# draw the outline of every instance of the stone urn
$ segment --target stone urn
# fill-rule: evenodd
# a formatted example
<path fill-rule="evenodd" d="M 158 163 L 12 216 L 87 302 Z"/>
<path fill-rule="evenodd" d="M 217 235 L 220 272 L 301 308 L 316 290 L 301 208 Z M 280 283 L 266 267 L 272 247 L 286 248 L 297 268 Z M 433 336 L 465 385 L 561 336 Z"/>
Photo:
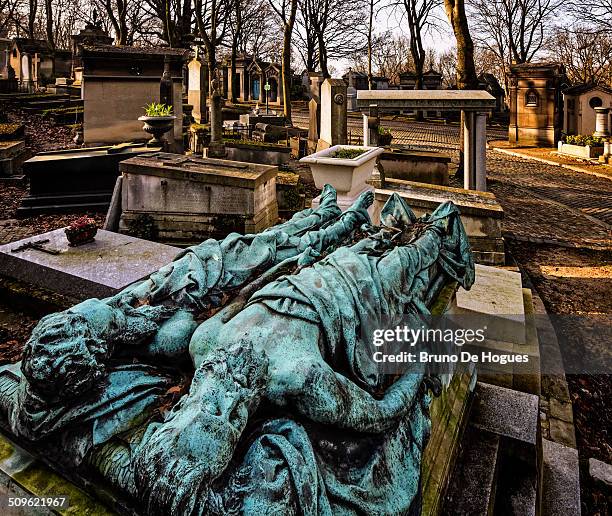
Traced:
<path fill-rule="evenodd" d="M 166 116 L 149 116 L 143 115 L 138 118 L 138 120 L 144 122 L 143 130 L 153 136 L 153 138 L 147 142 L 147 146 L 152 147 L 159 146 L 163 146 L 162 138 L 164 134 L 170 131 L 173 127 L 176 116 L 172 115 Z"/>
<path fill-rule="evenodd" d="M 299 161 L 309 164 L 317 188 L 323 188 L 324 184 L 329 184 L 335 188 L 339 197 L 353 197 L 363 191 L 367 187 L 366 182 L 372 175 L 378 156 L 384 152 L 384 148 L 346 145 L 336 145 L 329 148 L 304 157 Z M 352 158 L 334 157 L 342 150 L 364 151 Z"/>

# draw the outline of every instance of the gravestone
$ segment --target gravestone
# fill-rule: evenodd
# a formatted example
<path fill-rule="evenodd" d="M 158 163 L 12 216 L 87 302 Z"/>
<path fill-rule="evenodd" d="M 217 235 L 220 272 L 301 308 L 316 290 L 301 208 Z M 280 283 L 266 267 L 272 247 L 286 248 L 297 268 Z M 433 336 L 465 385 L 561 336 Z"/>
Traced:
<path fill-rule="evenodd" d="M 174 247 L 103 230 L 98 230 L 94 241 L 77 247 L 70 247 L 63 229 L 59 229 L 0 246 L 0 275 L 21 283 L 80 300 L 96 297 L 101 298 L 111 296 L 131 284 L 147 276 L 172 260 L 180 250 Z M 32 243 L 37 243 L 42 249 L 31 248 Z"/>
<path fill-rule="evenodd" d="M 193 117 L 198 124 L 202 124 L 206 123 L 208 114 L 207 111 L 206 101 L 208 90 L 208 80 L 207 67 L 202 64 L 201 60 L 196 57 L 189 62 L 188 67 L 188 103 L 193 105 Z"/>
<path fill-rule="evenodd" d="M 160 82 L 164 69 L 164 62 L 167 56 L 170 61 L 170 74 L 173 85 L 173 113 L 176 117 L 170 140 L 174 139 L 171 151 L 182 152 L 182 103 L 183 63 L 187 55 L 187 50 L 156 47 L 139 47 L 100 45 L 83 45 L 82 50 L 83 75 L 82 94 L 84 105 L 83 136 L 86 145 L 95 145 L 114 144 L 129 141 L 145 141 L 150 138 L 143 130 L 143 123 L 137 118 L 144 114 L 144 105 L 160 101 Z"/>
<path fill-rule="evenodd" d="M 349 68 L 348 76 L 347 99 L 347 111 L 352 112 L 357 111 L 357 91 L 354 84 L 354 78 L 353 73 L 351 68 Z"/>
<path fill-rule="evenodd" d="M 122 212 L 119 228 L 120 232 L 126 232 L 146 216 L 153 222 L 159 241 L 187 245 L 200 242 L 210 237 L 223 237 L 233 231 L 244 233 L 257 233 L 275 224 L 278 218 L 276 186 L 277 167 L 273 166 L 206 158 L 197 158 L 165 153 L 158 153 L 122 161 L 120 168 L 123 175 L 122 194 Z"/>
<path fill-rule="evenodd" d="M 314 152 L 316 149 L 317 143 L 319 139 L 319 117 L 320 113 L 319 106 L 318 102 L 313 98 L 308 102 L 309 112 L 308 141 L 309 151 Z"/>
<path fill-rule="evenodd" d="M 345 82 L 341 79 L 332 79 L 328 78 L 323 83 L 321 87 L 321 103 L 320 130 L 317 150 L 322 150 L 332 146 L 347 143 L 347 88 Z"/>

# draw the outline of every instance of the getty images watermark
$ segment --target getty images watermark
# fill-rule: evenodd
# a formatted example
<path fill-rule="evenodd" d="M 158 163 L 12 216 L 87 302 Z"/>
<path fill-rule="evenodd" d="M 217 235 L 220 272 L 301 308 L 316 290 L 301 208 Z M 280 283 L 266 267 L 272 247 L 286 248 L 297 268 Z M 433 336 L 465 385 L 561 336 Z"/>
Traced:
<path fill-rule="evenodd" d="M 472 365 L 488 374 L 612 374 L 612 317 L 608 315 L 601 316 L 565 315 L 511 315 L 497 314 L 493 316 L 447 314 L 442 316 L 407 315 L 393 320 L 375 321 L 361 321 L 360 346 L 359 355 L 361 360 L 369 362 L 369 368 L 383 373 L 398 374 L 409 372 L 450 373 L 465 365 Z"/>

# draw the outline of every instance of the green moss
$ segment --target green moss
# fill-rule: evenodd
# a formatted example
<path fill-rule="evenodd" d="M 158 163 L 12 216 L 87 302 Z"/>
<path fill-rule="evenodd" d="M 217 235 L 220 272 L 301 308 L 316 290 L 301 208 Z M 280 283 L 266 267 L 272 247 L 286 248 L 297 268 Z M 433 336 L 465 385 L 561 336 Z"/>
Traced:
<path fill-rule="evenodd" d="M 289 149 L 289 147 L 273 143 L 259 141 L 255 140 L 239 139 L 234 139 L 224 138 L 225 143 L 233 144 L 255 148 L 255 149 L 260 148 L 271 150 L 285 150 Z"/>

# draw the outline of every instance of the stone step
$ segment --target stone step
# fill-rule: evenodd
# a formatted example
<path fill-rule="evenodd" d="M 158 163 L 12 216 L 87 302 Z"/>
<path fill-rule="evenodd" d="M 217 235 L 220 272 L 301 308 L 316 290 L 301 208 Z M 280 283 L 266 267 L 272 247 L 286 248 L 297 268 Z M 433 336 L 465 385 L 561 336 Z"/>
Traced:
<path fill-rule="evenodd" d="M 520 392 L 494 385 L 478 382 L 475 389 L 475 396 L 463 450 L 453 474 L 454 479 L 447 496 L 446 514 L 501 514 L 534 515 L 539 513 L 539 495 L 541 488 L 541 453 L 538 430 L 538 396 Z"/>
<path fill-rule="evenodd" d="M 447 493 L 442 513 L 447 514 L 462 515 L 466 514 L 477 515 L 484 515 L 493 514 L 495 504 L 497 477 L 497 460 L 500 443 L 500 437 L 493 433 L 482 430 L 470 425 L 466 430 L 461 445 L 462 449 L 457 461 Z"/>
<path fill-rule="evenodd" d="M 578 450 L 543 438 L 542 443 L 543 467 L 542 506 L 541 515 L 546 516 L 572 516 L 581 514 L 579 467 Z"/>

